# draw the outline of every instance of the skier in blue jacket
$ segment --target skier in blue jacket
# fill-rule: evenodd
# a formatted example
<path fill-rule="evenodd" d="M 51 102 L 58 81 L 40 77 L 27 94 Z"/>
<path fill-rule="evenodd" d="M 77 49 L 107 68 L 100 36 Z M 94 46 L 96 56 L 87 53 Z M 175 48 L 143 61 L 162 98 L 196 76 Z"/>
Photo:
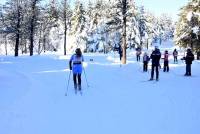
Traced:
<path fill-rule="evenodd" d="M 76 92 L 78 88 L 79 91 L 81 91 L 81 76 L 83 68 L 82 63 L 84 60 L 83 56 L 82 55 L 81 49 L 79 48 L 77 48 L 75 52 L 76 53 L 72 55 L 70 59 L 69 64 L 70 70 L 72 70 L 73 74 L 74 88 Z M 77 82 L 78 80 L 78 84 Z"/>

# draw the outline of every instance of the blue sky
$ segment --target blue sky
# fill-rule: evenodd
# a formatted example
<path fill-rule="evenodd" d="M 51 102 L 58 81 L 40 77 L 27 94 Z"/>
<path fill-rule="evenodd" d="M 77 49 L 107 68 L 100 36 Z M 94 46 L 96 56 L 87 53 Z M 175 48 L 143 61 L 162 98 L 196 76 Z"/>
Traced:
<path fill-rule="evenodd" d="M 163 13 L 167 13 L 170 14 L 173 19 L 177 20 L 177 15 L 179 12 L 178 10 L 183 6 L 187 4 L 189 0 L 135 0 L 136 4 L 139 5 L 144 5 L 146 9 L 150 10 L 151 11 L 157 15 L 159 15 Z"/>
<path fill-rule="evenodd" d="M 144 5 L 146 9 L 150 10 L 151 11 L 157 15 L 159 15 L 163 13 L 167 13 L 171 15 L 173 19 L 177 20 L 177 14 L 179 13 L 178 10 L 184 5 L 186 5 L 189 0 L 135 0 L 136 4 L 139 5 Z M 0 3 L 4 3 L 6 1 L 4 0 L 0 0 Z M 74 0 L 70 0 L 72 1 Z"/>
<path fill-rule="evenodd" d="M 4 3 L 6 0 L 0 0 L 0 4 Z"/>

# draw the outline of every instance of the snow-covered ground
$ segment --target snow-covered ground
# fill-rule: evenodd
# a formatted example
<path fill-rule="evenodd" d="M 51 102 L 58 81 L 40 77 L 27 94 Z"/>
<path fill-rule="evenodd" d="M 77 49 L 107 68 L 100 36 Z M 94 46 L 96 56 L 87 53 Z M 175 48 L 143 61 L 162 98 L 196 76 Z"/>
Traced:
<path fill-rule="evenodd" d="M 69 90 L 67 91 L 67 82 L 69 74 L 68 64 L 69 56 L 50 55 L 27 57 L 29 56 L 22 56 L 17 58 L 0 56 L 0 134 L 200 134 L 200 93 L 199 82 L 200 80 L 199 61 L 195 61 L 192 66 L 192 77 L 184 77 L 185 69 L 185 64 L 179 60 L 179 64 L 173 64 L 172 58 L 170 62 L 170 73 L 165 73 L 160 70 L 160 82 L 149 82 L 150 74 L 150 70 L 146 73 L 142 73 L 142 63 L 136 62 L 134 53 L 129 52 L 127 65 L 120 66 L 118 59 L 118 54 L 110 54 L 106 55 L 100 54 L 85 54 L 85 70 L 88 83 L 90 87 L 88 89 L 86 83 L 85 74 L 82 75 L 83 85 L 83 96 L 74 93 L 72 79 L 70 81 Z M 167 49 L 171 51 L 175 48 L 168 44 L 164 44 L 161 50 Z M 65 96 L 66 91 L 69 96 Z"/>

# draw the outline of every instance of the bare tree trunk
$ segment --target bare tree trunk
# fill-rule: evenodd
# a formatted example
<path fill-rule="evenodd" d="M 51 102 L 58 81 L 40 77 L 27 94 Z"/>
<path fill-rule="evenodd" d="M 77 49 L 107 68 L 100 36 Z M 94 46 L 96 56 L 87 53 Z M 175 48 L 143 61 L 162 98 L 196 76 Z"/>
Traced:
<path fill-rule="evenodd" d="M 67 21 L 66 17 L 67 17 L 66 11 L 67 5 L 67 0 L 65 0 L 64 3 L 64 55 L 66 55 L 66 43 L 67 29 L 67 22 L 65 21 Z"/>
<path fill-rule="evenodd" d="M 44 35 L 43 40 L 43 49 L 45 53 L 46 50 L 46 35 Z"/>
<path fill-rule="evenodd" d="M 103 51 L 105 55 L 106 53 L 105 41 L 103 43 Z"/>
<path fill-rule="evenodd" d="M 19 56 L 18 55 L 19 45 L 19 32 L 18 34 L 19 30 L 16 31 L 18 31 L 16 35 L 16 39 L 15 50 L 15 57 Z"/>
<path fill-rule="evenodd" d="M 123 33 L 122 37 L 123 35 L 122 39 L 123 37 L 122 41 L 123 45 L 122 46 L 123 55 L 122 56 L 122 64 L 126 64 L 126 58 L 127 60 L 126 54 L 126 50 L 127 46 L 126 41 L 126 19 L 127 5 L 127 0 L 122 0 L 122 7 L 123 21 Z"/>
<path fill-rule="evenodd" d="M 24 51 L 26 55 L 28 51 L 27 50 L 27 41 L 25 41 L 25 42 L 24 46 L 25 44 L 24 48 L 25 50 Z"/>
<path fill-rule="evenodd" d="M 5 54 L 8 55 L 7 44 L 7 37 L 6 36 L 8 35 L 4 35 L 5 47 Z"/>
<path fill-rule="evenodd" d="M 35 13 L 36 4 L 37 0 L 34 0 L 32 4 L 32 15 L 30 25 L 30 56 L 34 55 L 33 54 L 33 50 L 34 44 L 33 45 L 34 41 L 34 31 L 35 25 L 36 11 Z"/>
<path fill-rule="evenodd" d="M 23 44 L 24 46 L 22 38 L 24 37 L 21 37 L 20 42 L 20 47 L 22 56 L 24 53 L 24 51 Z"/>
<path fill-rule="evenodd" d="M 194 45 L 193 44 L 194 40 L 192 38 L 191 40 L 191 48 L 192 52 L 194 49 Z"/>
<path fill-rule="evenodd" d="M 19 17 L 21 17 L 20 10 L 19 1 L 17 1 L 17 25 L 16 38 L 15 51 L 15 57 L 19 56 L 18 55 L 19 45 L 20 33 L 20 29 L 19 31 L 20 27 L 21 18 Z"/>
<path fill-rule="evenodd" d="M 42 27 L 41 25 L 39 36 L 38 49 L 38 54 L 40 54 L 41 50 L 41 44 L 42 32 Z"/>

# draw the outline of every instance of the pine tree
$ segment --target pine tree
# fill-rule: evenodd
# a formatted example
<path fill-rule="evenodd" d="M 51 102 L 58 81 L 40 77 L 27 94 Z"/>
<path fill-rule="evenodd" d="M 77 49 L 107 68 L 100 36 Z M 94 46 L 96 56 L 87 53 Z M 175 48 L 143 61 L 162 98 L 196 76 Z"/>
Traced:
<path fill-rule="evenodd" d="M 63 6 L 61 9 L 62 9 L 61 13 L 61 17 L 59 18 L 63 21 L 61 22 L 64 22 L 64 54 L 65 56 L 67 51 L 66 48 L 67 36 L 67 32 L 69 25 L 70 20 L 72 13 L 70 9 L 69 2 L 67 0 L 63 0 L 62 2 Z"/>
<path fill-rule="evenodd" d="M 43 51 L 43 52 L 50 51 L 56 51 L 57 48 L 56 43 L 54 43 L 58 38 L 59 40 L 59 32 L 57 32 L 57 30 L 59 26 L 59 21 L 57 17 L 58 16 L 54 16 L 52 10 L 52 3 L 47 3 L 41 7 L 42 9 L 38 17 L 37 21 L 39 24 L 38 28 L 37 33 L 39 40 L 38 39 L 39 43 L 38 50 L 37 50 L 39 54 Z M 56 12 L 57 12 L 59 13 L 60 12 L 56 10 Z M 63 17 L 64 16 L 60 17 L 63 18 Z M 51 38 L 53 37 L 54 39 Z"/>
<path fill-rule="evenodd" d="M 146 42 L 146 48 L 148 49 L 151 44 L 152 46 L 152 43 L 154 39 L 157 35 L 156 24 L 157 20 L 156 22 L 157 19 L 154 14 L 149 11 L 147 11 L 146 13 L 145 11 L 146 25 L 145 23 L 146 27 L 146 35 L 147 33 L 146 37 L 147 35 L 146 39 L 147 37 Z"/>
<path fill-rule="evenodd" d="M 57 0 L 50 0 L 50 12 L 51 14 L 50 15 L 51 17 L 56 19 L 57 21 L 58 17 L 58 11 L 57 6 L 58 8 Z"/>
<path fill-rule="evenodd" d="M 0 4 L 0 37 L 4 40 L 1 40 L 1 44 L 4 44 L 5 46 L 5 54 L 7 55 L 8 54 L 7 41 L 7 33 L 10 33 L 3 27 L 5 26 L 4 13 L 4 6 Z"/>
<path fill-rule="evenodd" d="M 116 0 L 118 1 L 113 1 L 109 2 L 113 5 L 111 8 L 111 12 L 109 13 L 111 17 L 107 23 L 107 26 L 108 24 L 110 30 L 114 33 L 116 33 L 113 35 L 120 35 L 117 33 L 121 33 L 120 42 L 119 41 L 120 47 L 121 45 L 123 50 L 122 63 L 125 64 L 126 64 L 126 58 L 127 40 L 128 36 L 127 35 L 127 31 L 129 31 L 131 25 L 127 25 L 128 23 L 126 22 L 130 22 L 129 24 L 131 23 L 132 19 L 130 19 L 134 14 L 134 10 L 132 10 L 133 5 L 133 1 L 129 0 Z M 131 34 L 130 32 L 129 35 Z"/>
<path fill-rule="evenodd" d="M 146 26 L 145 22 L 146 24 L 146 20 L 144 15 L 145 11 L 144 13 L 144 7 L 142 7 L 144 6 L 140 7 L 139 18 L 138 22 L 139 20 L 138 24 L 139 23 L 138 27 L 139 26 L 140 40 L 140 47 L 142 47 L 144 40 L 143 38 L 145 37 Z"/>
<path fill-rule="evenodd" d="M 22 6 L 24 1 L 16 0 L 15 1 L 11 0 L 7 2 L 5 6 L 4 4 L 5 10 L 5 12 L 3 16 L 4 22 L 4 24 L 3 24 L 8 34 L 10 34 L 10 39 L 12 39 L 14 41 L 13 39 L 15 39 L 15 54 L 13 55 L 17 56 L 20 54 L 18 54 L 20 42 L 20 36 L 22 32 L 22 28 L 21 30 L 22 24 L 23 12 L 23 8 Z"/>
<path fill-rule="evenodd" d="M 200 4 L 199 0 L 193 0 L 189 2 L 188 3 L 188 4 L 180 9 L 179 21 L 177 22 L 176 27 L 175 38 L 176 44 L 182 47 L 191 47 L 193 50 L 198 51 L 200 50 L 200 45 L 198 35 L 199 37 L 200 31 L 200 14 Z"/>
<path fill-rule="evenodd" d="M 34 55 L 33 54 L 34 42 L 34 36 L 37 23 L 36 25 L 36 23 L 37 13 L 36 15 L 37 11 L 36 12 L 37 8 L 37 3 L 40 1 L 38 0 L 31 0 L 30 4 L 31 8 L 30 12 L 31 10 L 30 25 L 30 56 Z"/>
<path fill-rule="evenodd" d="M 83 4 L 79 1 L 77 0 L 75 4 L 75 7 L 72 18 L 71 19 L 71 28 L 72 26 L 71 31 L 72 34 L 80 33 L 84 30 L 86 21 L 85 13 L 86 13 L 84 9 Z"/>
<path fill-rule="evenodd" d="M 82 41 L 86 41 L 85 37 L 86 35 L 86 21 L 87 23 L 86 16 L 86 12 L 84 8 L 82 3 L 78 0 L 77 0 L 75 4 L 75 6 L 72 17 L 71 18 L 71 25 L 70 34 L 74 36 L 75 38 L 74 42 L 76 45 L 76 47 L 82 47 L 80 46 Z"/>
<path fill-rule="evenodd" d="M 173 36 L 174 28 L 173 22 L 171 17 L 167 14 L 163 13 L 163 15 L 162 13 L 159 19 L 159 23 L 161 26 L 161 30 L 163 31 L 162 34 L 162 39 L 165 40 L 166 40 L 172 37 Z"/>

